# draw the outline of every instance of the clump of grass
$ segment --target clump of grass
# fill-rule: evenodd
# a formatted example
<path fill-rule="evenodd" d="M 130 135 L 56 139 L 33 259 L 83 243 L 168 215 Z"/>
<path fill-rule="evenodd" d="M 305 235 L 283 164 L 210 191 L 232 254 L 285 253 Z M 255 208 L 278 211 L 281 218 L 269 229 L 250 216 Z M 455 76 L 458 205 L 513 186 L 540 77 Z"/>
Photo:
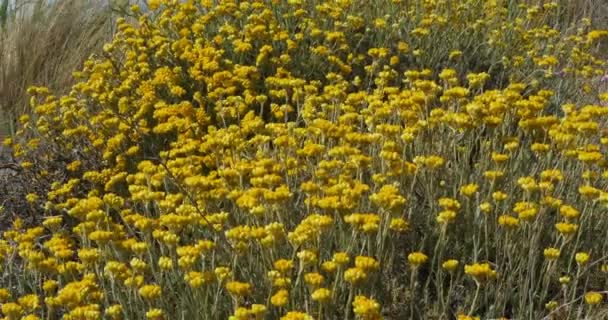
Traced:
<path fill-rule="evenodd" d="M 608 23 L 608 6 L 606 6 L 606 2 L 602 0 L 562 0 L 557 1 L 562 9 L 560 19 L 565 27 L 585 18 L 591 19 L 594 27 L 600 28 L 605 27 Z"/>
<path fill-rule="evenodd" d="M 84 0 L 50 1 L 44 0 L 11 2 L 4 0 L 0 4 L 0 119 L 4 120 L 4 133 L 13 132 L 14 121 L 19 115 L 30 112 L 26 88 L 31 85 L 40 85 L 47 86 L 58 92 L 63 92 L 68 89 L 72 80 L 72 71 L 80 68 L 82 62 L 95 52 L 100 52 L 101 46 L 111 38 L 113 22 L 110 8 L 99 1 Z"/>
<path fill-rule="evenodd" d="M 9 1 L 7 0 L 2 0 L 2 1 L 0 4 L 0 27 L 4 27 L 5 25 L 8 14 L 8 9 Z"/>

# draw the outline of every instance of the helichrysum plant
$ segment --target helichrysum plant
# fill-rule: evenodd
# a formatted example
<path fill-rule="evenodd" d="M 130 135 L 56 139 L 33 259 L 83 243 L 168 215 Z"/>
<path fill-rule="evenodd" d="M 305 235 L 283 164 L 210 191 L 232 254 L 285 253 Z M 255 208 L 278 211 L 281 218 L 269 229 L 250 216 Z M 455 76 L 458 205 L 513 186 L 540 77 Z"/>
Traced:
<path fill-rule="evenodd" d="M 118 32 L 102 53 L 86 62 L 69 94 L 59 97 L 43 87 L 31 87 L 33 114 L 20 118 L 22 128 L 11 144 L 32 184 L 45 187 L 46 192 L 26 195 L 29 202 L 40 209 L 40 224 L 17 219 L 2 236 L 1 314 L 7 319 L 418 319 L 541 318 L 599 319 L 606 315 L 605 300 L 608 280 L 607 193 L 608 94 L 601 90 L 606 64 L 597 50 L 608 37 L 608 31 L 591 29 L 588 19 L 566 27 L 560 24 L 560 6 L 554 2 L 528 6 L 522 1 L 348 1 L 188 1 L 149 0 L 146 8 L 131 7 L 132 17 L 118 22 Z"/>

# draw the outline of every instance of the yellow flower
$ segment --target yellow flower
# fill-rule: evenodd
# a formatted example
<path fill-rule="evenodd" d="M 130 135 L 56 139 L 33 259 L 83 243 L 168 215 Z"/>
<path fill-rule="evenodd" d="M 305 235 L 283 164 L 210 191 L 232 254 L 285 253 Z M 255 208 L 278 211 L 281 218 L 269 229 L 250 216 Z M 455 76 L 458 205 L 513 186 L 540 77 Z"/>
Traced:
<path fill-rule="evenodd" d="M 559 211 L 560 211 L 560 215 L 568 219 L 573 219 L 577 218 L 580 214 L 580 212 L 576 209 L 571 206 L 567 205 L 561 205 Z"/>
<path fill-rule="evenodd" d="M 252 290 L 252 288 L 251 284 L 237 281 L 230 281 L 226 283 L 226 288 L 231 295 L 236 296 L 241 296 L 239 297 L 245 296 L 250 294 Z"/>
<path fill-rule="evenodd" d="M 549 260 L 555 260 L 559 258 L 560 254 L 560 250 L 556 248 L 551 248 L 553 247 L 544 249 L 543 253 L 546 259 L 547 258 Z"/>
<path fill-rule="evenodd" d="M 184 276 L 184 280 L 193 288 L 198 288 L 202 286 L 213 282 L 216 278 L 214 273 L 209 271 L 203 272 L 190 271 Z"/>
<path fill-rule="evenodd" d="M 382 19 L 383 18 L 378 18 L 374 20 L 374 26 L 377 28 L 382 29 L 386 27 L 386 20 Z"/>
<path fill-rule="evenodd" d="M 561 171 L 557 169 L 553 169 L 551 170 L 546 170 L 542 171 L 540 176 L 542 181 L 558 182 L 562 180 L 563 179 L 563 175 Z"/>
<path fill-rule="evenodd" d="M 423 264 L 428 260 L 428 256 L 421 252 L 413 252 L 408 255 L 408 261 L 413 267 L 417 267 Z"/>
<path fill-rule="evenodd" d="M 457 76 L 458 75 L 456 70 L 447 68 L 449 69 L 443 69 L 439 75 L 439 78 L 446 81 L 453 79 L 455 79 Z"/>
<path fill-rule="evenodd" d="M 493 152 L 492 151 L 491 157 L 494 162 L 499 163 L 503 163 L 509 159 L 509 155 L 508 154 L 504 154 Z"/>
<path fill-rule="evenodd" d="M 274 262 L 274 268 L 278 271 L 284 274 L 291 270 L 293 267 L 293 260 L 281 259 Z"/>
<path fill-rule="evenodd" d="M 497 180 L 503 177 L 504 176 L 504 172 L 499 170 L 488 170 L 490 171 L 486 171 L 483 173 L 484 177 L 485 177 L 490 180 Z"/>
<path fill-rule="evenodd" d="M 344 273 L 344 280 L 354 285 L 359 283 L 367 279 L 367 273 L 363 269 L 354 267 L 356 268 L 351 268 L 347 269 Z"/>
<path fill-rule="evenodd" d="M 449 198 L 440 198 L 438 201 L 440 207 L 441 207 L 446 210 L 450 210 L 457 211 L 461 206 L 460 202 L 455 199 Z"/>
<path fill-rule="evenodd" d="M 410 47 L 409 46 L 406 42 L 402 41 L 399 41 L 397 44 L 397 48 L 399 52 L 403 53 L 407 53 L 408 52 Z"/>
<path fill-rule="evenodd" d="M 527 192 L 532 192 L 538 190 L 538 185 L 534 178 L 532 177 L 522 177 L 517 180 L 518 185 L 524 190 Z"/>
<path fill-rule="evenodd" d="M 594 42 L 598 39 L 604 36 L 608 36 L 608 30 L 591 30 L 587 35 L 587 42 L 590 44 Z"/>
<path fill-rule="evenodd" d="M 444 261 L 442 264 L 442 268 L 448 271 L 453 271 L 458 267 L 459 263 L 459 261 L 455 259 L 451 259 Z"/>
<path fill-rule="evenodd" d="M 530 149 L 535 152 L 538 153 L 545 153 L 549 151 L 550 147 L 549 145 L 540 143 L 533 143 Z"/>
<path fill-rule="evenodd" d="M 483 86 L 488 79 L 490 79 L 490 75 L 488 73 L 482 72 L 480 73 L 469 73 L 466 77 L 468 81 L 471 88 L 478 88 Z"/>
<path fill-rule="evenodd" d="M 408 230 L 409 226 L 409 224 L 405 219 L 401 218 L 392 218 L 390 222 L 389 228 L 392 230 L 396 232 L 404 232 Z"/>
<path fill-rule="evenodd" d="M 461 57 L 463 53 L 462 51 L 458 50 L 454 50 L 449 53 L 449 59 L 451 60 L 455 60 Z"/>
<path fill-rule="evenodd" d="M 355 266 L 360 269 L 366 271 L 364 272 L 374 271 L 378 270 L 379 266 L 380 266 L 378 261 L 372 257 L 362 256 L 357 256 L 355 259 Z"/>
<path fill-rule="evenodd" d="M 302 250 L 297 253 L 297 256 L 300 260 L 302 264 L 307 265 L 312 264 L 317 262 L 317 254 L 314 252 L 310 250 Z"/>
<path fill-rule="evenodd" d="M 123 314 L 123 310 L 121 305 L 119 304 L 114 304 L 116 305 L 112 305 L 107 308 L 106 307 L 105 314 L 111 319 L 121 319 Z"/>
<path fill-rule="evenodd" d="M 49 229 L 52 230 L 56 230 L 60 227 L 63 222 L 63 218 L 60 216 L 52 216 L 45 218 L 45 220 L 43 221 L 43 225 Z"/>
<path fill-rule="evenodd" d="M 545 308 L 547 308 L 549 310 L 553 310 L 558 307 L 558 302 L 553 300 L 545 304 Z"/>
<path fill-rule="evenodd" d="M 517 227 L 519 224 L 519 219 L 515 217 L 507 215 L 502 215 L 498 217 L 498 221 L 499 225 L 504 227 L 513 228 Z"/>
<path fill-rule="evenodd" d="M 592 292 L 587 292 L 584 297 L 585 301 L 588 305 L 596 305 L 602 302 L 603 301 L 603 297 L 602 293 L 596 292 L 590 291 Z"/>
<path fill-rule="evenodd" d="M 232 320 L 242 320 L 249 319 L 251 318 L 251 314 L 249 309 L 244 307 L 237 307 L 237 308 L 234 313 L 235 314 L 227 319 Z"/>
<path fill-rule="evenodd" d="M 332 273 L 335 272 L 338 266 L 339 265 L 335 262 L 333 261 L 327 261 L 322 263 L 321 268 L 324 271 L 328 273 Z"/>
<path fill-rule="evenodd" d="M 353 308 L 353 312 L 362 319 L 377 319 L 381 318 L 380 311 L 380 304 L 373 299 L 369 298 L 360 295 L 356 296 L 352 304 Z"/>
<path fill-rule="evenodd" d="M 86 265 L 91 265 L 97 263 L 100 258 L 100 252 L 98 249 L 94 248 L 83 248 L 79 250 L 78 251 L 78 256 L 82 263 Z"/>
<path fill-rule="evenodd" d="M 566 236 L 572 235 L 574 233 L 578 230 L 578 225 L 570 223 L 561 222 L 555 224 L 555 228 L 562 234 Z"/>
<path fill-rule="evenodd" d="M 26 312 L 32 312 L 38 308 L 39 308 L 40 304 L 40 299 L 37 295 L 33 294 L 29 294 L 21 297 L 18 300 L 19 305 L 23 307 Z"/>
<path fill-rule="evenodd" d="M 6 303 L 2 304 L 1 310 L 4 315 L 10 319 L 17 319 L 21 316 L 23 312 L 23 308 L 19 305 L 17 303 L 9 302 L 10 303 Z"/>
<path fill-rule="evenodd" d="M 154 308 L 153 309 L 149 309 L 146 313 L 146 319 L 149 320 L 162 320 L 164 317 L 164 313 L 162 309 Z"/>
<path fill-rule="evenodd" d="M 584 186 L 580 186 L 578 190 L 581 195 L 588 199 L 593 199 L 597 198 L 601 194 L 601 190 L 598 189 L 589 185 L 582 185 Z"/>
<path fill-rule="evenodd" d="M 593 151 L 592 152 L 582 151 L 578 153 L 578 159 L 581 161 L 588 163 L 594 163 L 602 159 L 603 157 L 602 153 Z"/>
<path fill-rule="evenodd" d="M 260 319 L 267 311 L 267 309 L 265 305 L 259 304 L 252 304 L 250 308 L 250 312 L 254 315 L 258 316 Z"/>
<path fill-rule="evenodd" d="M 306 313 L 297 311 L 290 311 L 285 315 L 280 318 L 282 320 L 314 320 L 314 318 Z"/>
<path fill-rule="evenodd" d="M 150 300 L 158 298 L 161 295 L 162 291 L 160 286 L 156 285 L 143 285 L 139 290 L 139 294 L 145 299 Z"/>
<path fill-rule="evenodd" d="M 362 231 L 368 233 L 373 233 L 377 231 L 379 227 L 380 217 L 376 214 L 370 214 L 354 213 L 344 217 L 344 221 L 349 224 L 353 226 L 357 230 Z"/>
<path fill-rule="evenodd" d="M 324 281 L 324 277 L 321 274 L 314 272 L 310 273 L 306 273 L 304 276 L 304 280 L 306 284 L 312 287 L 318 287 L 322 285 Z"/>
<path fill-rule="evenodd" d="M 214 272 L 218 280 L 221 282 L 228 278 L 229 277 L 231 273 L 230 268 L 226 267 L 219 267 L 215 268 Z"/>
<path fill-rule="evenodd" d="M 77 171 L 81 168 L 82 162 L 78 160 L 77 160 L 70 163 L 66 166 L 66 169 L 69 171 Z"/>
<path fill-rule="evenodd" d="M 3 303 L 7 301 L 11 296 L 11 294 L 9 290 L 5 288 L 0 288 L 0 303 Z"/>
<path fill-rule="evenodd" d="M 280 288 L 288 288 L 291 284 L 291 279 L 287 277 L 279 277 L 281 276 L 274 277 L 269 274 L 273 271 L 270 271 L 268 276 L 271 278 L 273 287 Z"/>
<path fill-rule="evenodd" d="M 497 202 L 505 200 L 508 196 L 507 194 L 501 191 L 497 191 L 492 194 L 492 198 Z"/>
<path fill-rule="evenodd" d="M 471 265 L 465 265 L 465 274 L 472 276 L 477 282 L 483 282 L 495 278 L 497 274 L 495 270 L 492 269 L 489 263 L 475 263 Z"/>
<path fill-rule="evenodd" d="M 438 156 L 430 155 L 432 156 L 417 156 L 412 160 L 415 164 L 423 166 L 430 169 L 435 169 L 442 166 L 445 162 L 445 161 L 442 157 Z"/>
<path fill-rule="evenodd" d="M 340 265 L 344 265 L 348 263 L 350 260 L 348 253 L 342 252 L 338 252 L 333 255 L 333 260 L 336 264 Z"/>
<path fill-rule="evenodd" d="M 450 223 L 454 221 L 457 215 L 457 213 L 455 211 L 451 210 L 444 210 L 440 212 L 436 218 L 436 221 L 441 224 L 445 224 Z"/>
<path fill-rule="evenodd" d="M 578 265 L 584 265 L 588 262 L 589 258 L 590 258 L 588 253 L 584 252 L 579 252 L 575 254 L 575 259 Z"/>
<path fill-rule="evenodd" d="M 39 197 L 37 194 L 33 193 L 30 193 L 26 195 L 26 199 L 29 203 L 33 203 L 37 201 L 38 201 Z"/>
<path fill-rule="evenodd" d="M 491 206 L 493 205 L 488 202 L 482 202 L 481 204 L 480 202 L 479 209 L 480 211 L 486 214 L 490 213 L 493 207 Z"/>
<path fill-rule="evenodd" d="M 48 294 L 51 293 L 56 290 L 58 286 L 58 282 L 55 280 L 50 279 L 45 281 L 44 280 L 43 287 L 44 292 Z M 0 298 L 0 301 L 2 301 L 2 298 Z"/>
<path fill-rule="evenodd" d="M 171 258 L 169 257 L 161 256 L 158 261 L 158 265 L 160 269 L 165 270 L 172 270 L 173 268 L 173 262 Z"/>
<path fill-rule="evenodd" d="M 325 303 L 332 299 L 331 298 L 332 294 L 330 289 L 324 288 L 319 288 L 314 291 L 311 295 L 312 300 L 313 300 L 320 303 Z"/>
<path fill-rule="evenodd" d="M 271 297 L 271 304 L 278 307 L 281 307 L 285 305 L 289 302 L 289 293 L 286 289 L 281 289 Z"/>
<path fill-rule="evenodd" d="M 467 197 L 471 197 L 473 195 L 477 192 L 479 187 L 478 186 L 477 184 L 469 184 L 462 186 L 460 189 L 460 193 L 465 196 Z"/>
<path fill-rule="evenodd" d="M 519 218 L 522 220 L 527 221 L 533 220 L 536 216 L 538 212 L 538 206 L 536 203 L 530 202 L 517 202 L 512 210 L 517 213 Z"/>

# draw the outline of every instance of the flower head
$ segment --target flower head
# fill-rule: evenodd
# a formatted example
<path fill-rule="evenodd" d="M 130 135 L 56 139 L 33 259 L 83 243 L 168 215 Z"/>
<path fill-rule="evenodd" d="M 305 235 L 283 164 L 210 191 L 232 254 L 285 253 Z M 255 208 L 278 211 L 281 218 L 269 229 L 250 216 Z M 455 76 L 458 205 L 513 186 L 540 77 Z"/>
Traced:
<path fill-rule="evenodd" d="M 442 268 L 448 271 L 453 271 L 458 267 L 459 263 L 459 261 L 455 259 L 451 259 L 444 261 L 442 264 Z"/>
<path fill-rule="evenodd" d="M 417 267 L 423 264 L 428 260 L 428 256 L 425 254 L 421 252 L 413 252 L 408 255 L 408 261 L 413 267 Z"/>
<path fill-rule="evenodd" d="M 584 296 L 585 302 L 589 305 L 596 305 L 602 302 L 603 301 L 603 297 L 602 293 L 591 291 L 592 292 L 587 292 Z"/>
<path fill-rule="evenodd" d="M 588 262 L 589 258 L 590 258 L 588 253 L 584 252 L 579 252 L 575 254 L 575 259 L 578 265 L 584 265 Z"/>
<path fill-rule="evenodd" d="M 373 299 L 369 298 L 360 295 L 356 296 L 352 304 L 354 313 L 362 319 L 380 319 L 380 304 Z"/>
<path fill-rule="evenodd" d="M 487 281 L 487 280 L 496 278 L 497 272 L 491 268 L 490 263 L 475 263 L 471 265 L 465 265 L 465 274 L 469 275 L 475 279 L 479 283 Z"/>

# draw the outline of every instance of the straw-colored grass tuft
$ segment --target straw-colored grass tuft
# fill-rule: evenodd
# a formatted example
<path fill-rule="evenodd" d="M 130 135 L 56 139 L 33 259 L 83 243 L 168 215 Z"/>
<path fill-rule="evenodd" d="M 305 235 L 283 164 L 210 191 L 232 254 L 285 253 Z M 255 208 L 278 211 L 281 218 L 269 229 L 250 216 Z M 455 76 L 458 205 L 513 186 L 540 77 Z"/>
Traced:
<path fill-rule="evenodd" d="M 99 51 L 102 45 L 111 38 L 113 24 L 112 13 L 106 1 L 74 0 L 50 1 L 46 0 L 28 1 L 17 1 L 17 5 L 7 0 L 0 0 L 0 72 L 0 120 L 0 132 L 6 134 L 13 131 L 12 124 L 18 115 L 28 112 L 29 103 L 25 89 L 31 85 L 44 85 L 61 92 L 70 87 L 72 71 L 79 69 L 83 61 L 93 53 Z"/>

